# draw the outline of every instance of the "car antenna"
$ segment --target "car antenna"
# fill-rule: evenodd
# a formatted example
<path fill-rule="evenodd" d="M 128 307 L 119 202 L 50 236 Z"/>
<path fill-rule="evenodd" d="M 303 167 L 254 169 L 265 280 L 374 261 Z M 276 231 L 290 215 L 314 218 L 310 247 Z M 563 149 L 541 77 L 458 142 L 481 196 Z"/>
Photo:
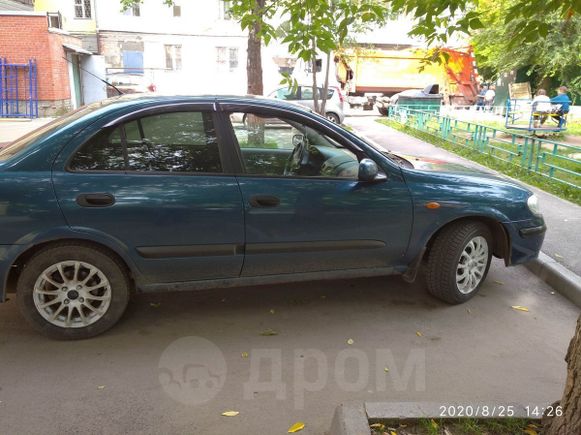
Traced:
<path fill-rule="evenodd" d="M 119 95 L 124 95 L 124 92 L 123 92 L 114 85 L 104 79 L 85 69 L 79 65 L 77 65 L 78 68 L 94 77 L 100 81 L 111 87 L 116 91 L 117 91 Z M 71 64 L 73 64 L 73 62 L 64 56 L 61 57 Z"/>

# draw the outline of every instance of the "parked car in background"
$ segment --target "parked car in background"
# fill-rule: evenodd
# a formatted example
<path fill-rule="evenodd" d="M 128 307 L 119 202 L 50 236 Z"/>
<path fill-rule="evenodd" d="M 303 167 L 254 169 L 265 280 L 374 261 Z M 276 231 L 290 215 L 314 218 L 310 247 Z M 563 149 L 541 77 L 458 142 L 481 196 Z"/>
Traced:
<path fill-rule="evenodd" d="M 280 87 L 268 94 L 267 97 L 287 101 L 294 102 L 314 110 L 313 87 L 302 85 L 290 90 L 288 86 Z M 340 88 L 335 86 L 327 88 L 327 98 L 325 110 L 327 119 L 338 124 L 342 124 L 344 120 L 345 116 L 343 111 L 345 100 Z M 323 95 L 323 88 L 318 88 L 319 95 Z"/>
<path fill-rule="evenodd" d="M 5 301 L 8 292 L 13 290 L 23 315 L 40 332 L 58 339 L 88 338 L 106 331 L 122 317 L 132 292 L 171 291 L 309 280 L 399 274 L 411 282 L 425 269 L 428 292 L 448 303 L 462 303 L 475 295 L 486 277 L 493 255 L 503 259 L 507 266 L 523 263 L 537 257 L 546 231 L 535 194 L 510 180 L 433 160 L 424 165 L 381 150 L 325 118 L 294 104 L 261 98 L 124 96 L 86 106 L 25 136 L 0 151 L 0 301 Z M 241 114 L 254 116 L 253 122 L 243 123 Z M 278 118 L 279 124 L 259 122 Z"/>
<path fill-rule="evenodd" d="M 400 106 L 411 108 L 416 108 L 420 110 L 439 110 L 443 100 L 443 95 L 440 93 L 439 84 L 431 84 L 422 89 L 410 89 L 397 93 L 390 97 L 381 97 L 377 99 L 376 104 L 377 109 L 382 115 L 387 116 L 391 107 Z"/>

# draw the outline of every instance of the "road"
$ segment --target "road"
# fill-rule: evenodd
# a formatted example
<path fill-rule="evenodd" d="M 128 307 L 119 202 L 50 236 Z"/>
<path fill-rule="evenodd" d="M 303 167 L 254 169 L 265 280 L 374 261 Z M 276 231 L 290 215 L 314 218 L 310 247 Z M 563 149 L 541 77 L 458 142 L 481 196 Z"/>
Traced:
<path fill-rule="evenodd" d="M 426 401 L 442 403 L 548 404 L 561 397 L 565 378 L 564 356 L 580 310 L 522 267 L 507 268 L 495 259 L 486 282 L 477 296 L 462 306 L 449 306 L 427 295 L 422 279 L 411 285 L 395 277 L 305 283 L 162 295 L 135 295 L 122 322 L 101 337 L 77 342 L 58 342 L 45 339 L 29 328 L 18 312 L 14 298 L 0 307 L 0 433 L 34 434 L 99 433 L 283 434 L 298 420 L 307 424 L 302 434 L 326 434 L 336 405 L 351 400 L 388 401 Z M 222 411 L 239 411 L 236 417 L 222 417 Z M 514 305 L 526 306 L 530 312 L 513 310 Z"/>

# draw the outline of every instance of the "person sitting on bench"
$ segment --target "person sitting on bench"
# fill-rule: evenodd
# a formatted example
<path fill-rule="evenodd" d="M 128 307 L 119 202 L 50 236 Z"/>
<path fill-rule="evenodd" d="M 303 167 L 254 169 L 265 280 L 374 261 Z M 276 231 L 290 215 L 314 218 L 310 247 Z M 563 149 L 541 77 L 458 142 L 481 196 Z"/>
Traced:
<path fill-rule="evenodd" d="M 550 100 L 551 103 L 560 105 L 556 110 L 552 116 L 558 121 L 559 129 L 565 124 L 566 119 L 565 115 L 569 112 L 571 101 L 567 93 L 568 90 L 566 86 L 562 86 L 558 88 L 558 95 Z"/>

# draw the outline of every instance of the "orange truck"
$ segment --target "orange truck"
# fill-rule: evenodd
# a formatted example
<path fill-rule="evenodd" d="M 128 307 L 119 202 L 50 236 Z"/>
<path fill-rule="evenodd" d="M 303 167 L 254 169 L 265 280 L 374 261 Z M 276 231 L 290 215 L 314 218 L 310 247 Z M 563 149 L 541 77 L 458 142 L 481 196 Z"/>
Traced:
<path fill-rule="evenodd" d="M 478 91 L 478 76 L 471 47 L 464 50 L 445 48 L 440 51 L 447 53 L 447 62 L 425 64 L 426 50 L 407 46 L 403 47 L 390 45 L 376 45 L 371 48 L 359 47 L 342 51 L 334 56 L 336 78 L 347 95 L 350 106 L 362 106 L 366 109 L 371 109 L 377 100 L 385 101 L 395 94 L 410 89 L 423 89 L 429 84 L 438 84 L 443 97 L 444 104 L 459 105 L 471 105 L 475 103 Z"/>

